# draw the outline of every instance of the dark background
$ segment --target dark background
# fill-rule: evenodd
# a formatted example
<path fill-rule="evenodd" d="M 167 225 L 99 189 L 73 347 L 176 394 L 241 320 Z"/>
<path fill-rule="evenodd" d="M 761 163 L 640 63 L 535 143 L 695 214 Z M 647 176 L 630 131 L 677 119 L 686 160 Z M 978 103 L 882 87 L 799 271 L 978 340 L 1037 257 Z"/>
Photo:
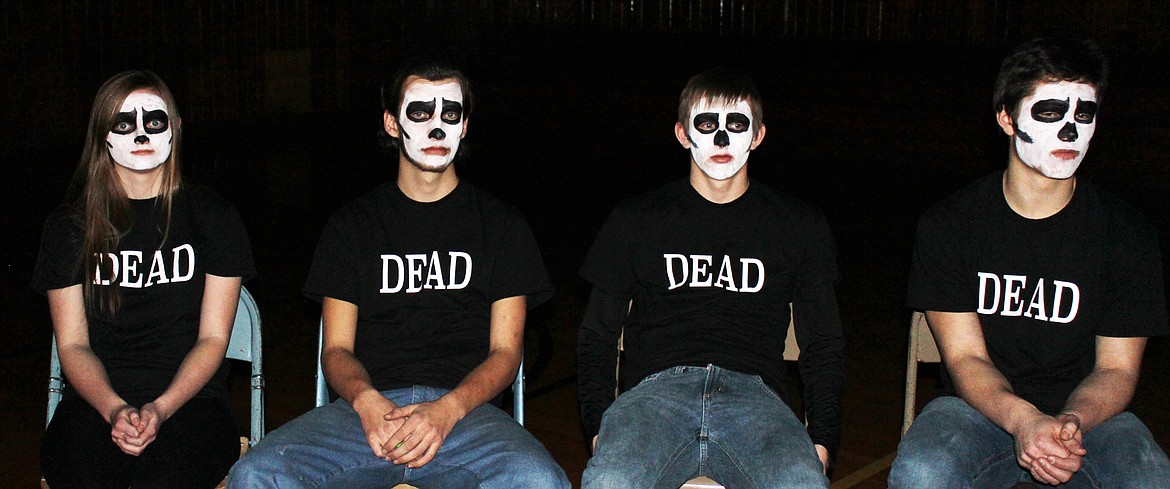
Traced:
<path fill-rule="evenodd" d="M 768 138 L 749 160 L 752 178 L 825 208 L 837 239 L 842 277 L 838 292 L 847 338 L 847 385 L 844 436 L 834 482 L 871 467 L 877 473 L 853 487 L 885 487 L 879 459 L 895 450 L 900 425 L 909 312 L 902 305 L 915 219 L 929 204 L 1005 164 L 1007 142 L 994 123 L 989 98 L 999 62 L 1012 46 L 1041 33 L 1073 33 L 1098 38 L 1114 64 L 1093 147 L 1079 173 L 1115 191 L 1155 222 L 1163 243 L 1170 242 L 1170 101 L 1167 44 L 1170 10 L 1160 2 L 956 0 L 596 1 L 365 2 L 188 0 L 166 2 L 27 0 L 4 4 L 0 18 L 0 141 L 5 149 L 0 184 L 0 329 L 0 408 L 0 487 L 32 487 L 37 477 L 51 329 L 45 299 L 27 288 L 45 217 L 63 198 L 81 149 L 92 96 L 105 79 L 123 69 L 148 68 L 158 72 L 175 93 L 184 126 L 184 173 L 189 180 L 209 185 L 236 203 L 251 234 L 260 275 L 248 284 L 264 316 L 269 430 L 311 408 L 318 307 L 299 293 L 320 229 L 333 209 L 394 176 L 394 156 L 383 153 L 374 139 L 381 122 L 377 86 L 387 64 L 422 49 L 456 53 L 473 83 L 477 105 L 469 120 L 468 158 L 456 164 L 461 176 L 517 205 L 529 218 L 559 294 L 531 313 L 527 334 L 529 428 L 550 450 L 576 483 L 587 458 L 576 406 L 574 354 L 576 327 L 589 289 L 575 272 L 604 217 L 616 202 L 687 174 L 687 156 L 672 136 L 678 93 L 690 75 L 716 65 L 737 66 L 753 75 L 764 94 Z M 1134 408 L 1164 447 L 1170 447 L 1170 401 L 1163 378 L 1170 364 L 1167 339 L 1151 339 Z M 236 368 L 232 398 L 246 432 L 247 369 Z M 925 369 L 920 402 L 928 399 L 933 371 Z"/>

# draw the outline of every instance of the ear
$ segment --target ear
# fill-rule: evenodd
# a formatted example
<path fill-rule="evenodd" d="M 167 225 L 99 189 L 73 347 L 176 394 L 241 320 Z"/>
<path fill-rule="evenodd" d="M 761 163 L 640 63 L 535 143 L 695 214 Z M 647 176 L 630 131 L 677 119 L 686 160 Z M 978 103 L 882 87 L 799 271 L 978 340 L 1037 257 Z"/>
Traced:
<path fill-rule="evenodd" d="M 761 123 L 759 127 L 758 131 L 750 147 L 750 150 L 754 150 L 761 144 L 764 139 L 766 132 L 766 126 Z"/>
<path fill-rule="evenodd" d="M 393 138 L 398 139 L 400 138 L 399 128 L 397 122 L 396 117 L 388 111 L 384 111 L 384 131 Z"/>
<path fill-rule="evenodd" d="M 691 142 L 685 128 L 682 123 L 676 122 L 674 130 L 676 137 L 678 141 L 684 148 L 689 149 L 691 148 Z"/>
<path fill-rule="evenodd" d="M 1015 135 L 1015 131 L 1014 122 L 1011 115 L 1007 112 L 1006 108 L 1001 108 L 996 117 L 997 122 L 1003 131 L 1007 136 L 1012 137 Z"/>

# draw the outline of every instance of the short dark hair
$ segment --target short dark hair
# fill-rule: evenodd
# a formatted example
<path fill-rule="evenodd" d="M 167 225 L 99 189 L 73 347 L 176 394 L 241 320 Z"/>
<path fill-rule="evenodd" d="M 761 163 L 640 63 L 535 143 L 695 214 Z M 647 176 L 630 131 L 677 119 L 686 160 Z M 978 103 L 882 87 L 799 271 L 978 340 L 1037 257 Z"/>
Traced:
<path fill-rule="evenodd" d="M 1033 92 L 1039 83 L 1072 82 L 1083 83 L 1093 86 L 1096 90 L 1099 103 L 1107 84 L 1108 62 L 1099 45 L 1091 39 L 1078 39 L 1062 37 L 1040 37 L 1022 44 L 1004 59 L 997 79 L 993 102 L 995 113 L 1005 110 L 1015 119 L 1019 103 Z"/>
<path fill-rule="evenodd" d="M 381 107 L 386 111 L 397 117 L 404 93 L 407 80 L 414 76 L 433 82 L 448 79 L 454 79 L 459 83 L 462 94 L 463 116 L 465 120 L 471 113 L 473 105 L 472 91 L 469 81 L 463 73 L 447 60 L 434 56 L 413 56 L 400 63 L 396 71 L 381 85 Z M 380 131 L 380 141 L 384 147 L 393 148 L 397 146 L 397 139 L 392 137 L 384 131 Z"/>
<path fill-rule="evenodd" d="M 751 109 L 753 124 L 753 139 L 758 133 L 759 128 L 763 121 L 763 104 L 761 95 L 751 78 L 741 72 L 721 67 L 716 67 L 691 77 L 680 95 L 678 110 L 678 122 L 684 126 L 688 126 L 689 111 L 694 105 L 705 99 L 717 103 L 733 103 L 743 100 L 747 101 Z"/>

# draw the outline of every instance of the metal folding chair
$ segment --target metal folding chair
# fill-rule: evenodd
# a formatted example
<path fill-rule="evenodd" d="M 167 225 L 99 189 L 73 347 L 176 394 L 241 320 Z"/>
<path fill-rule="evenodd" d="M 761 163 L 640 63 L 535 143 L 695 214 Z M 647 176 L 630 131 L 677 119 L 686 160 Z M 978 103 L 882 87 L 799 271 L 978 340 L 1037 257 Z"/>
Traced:
<path fill-rule="evenodd" d="M 938 348 L 923 312 L 915 310 L 911 319 L 910 335 L 907 362 L 903 421 L 901 433 L 903 437 L 911 425 L 916 414 L 916 393 L 919 362 L 939 363 L 941 360 Z"/>

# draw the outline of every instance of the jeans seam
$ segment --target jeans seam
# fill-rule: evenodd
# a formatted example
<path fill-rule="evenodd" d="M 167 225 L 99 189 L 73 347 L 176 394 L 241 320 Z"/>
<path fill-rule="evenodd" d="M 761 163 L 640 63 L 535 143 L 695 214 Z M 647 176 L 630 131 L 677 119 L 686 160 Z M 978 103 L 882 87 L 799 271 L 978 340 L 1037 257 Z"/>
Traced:
<path fill-rule="evenodd" d="M 737 458 L 733 457 L 730 452 L 726 449 L 716 440 L 710 440 L 710 442 L 715 444 L 727 457 L 732 462 L 734 466 L 740 473 L 746 481 L 750 484 L 751 488 L 759 489 L 759 484 L 755 481 L 750 473 L 743 467 L 741 465 Z"/>
<path fill-rule="evenodd" d="M 772 389 L 766 384 L 760 376 L 754 374 L 755 383 L 768 394 L 780 402 L 784 402 L 784 400 Z"/>
<path fill-rule="evenodd" d="M 1014 458 L 1015 452 L 1014 448 L 1009 448 L 989 457 L 984 462 L 980 467 L 973 480 L 978 480 L 982 477 L 996 465 L 1003 462 L 1005 460 Z"/>
<path fill-rule="evenodd" d="M 1094 475 L 1096 469 L 1093 463 L 1086 458 L 1082 458 L 1082 465 L 1078 473 L 1083 475 L 1090 485 L 1094 488 L 1101 488 L 1101 485 Z"/>

